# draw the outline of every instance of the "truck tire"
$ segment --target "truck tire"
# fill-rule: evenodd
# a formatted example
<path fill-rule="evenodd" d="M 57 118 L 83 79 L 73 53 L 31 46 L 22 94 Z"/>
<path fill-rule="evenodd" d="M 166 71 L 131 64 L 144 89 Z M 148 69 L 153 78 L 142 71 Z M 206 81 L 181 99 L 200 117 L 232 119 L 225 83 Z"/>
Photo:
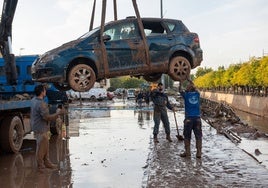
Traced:
<path fill-rule="evenodd" d="M 23 141 L 24 134 L 23 125 L 21 120 L 19 116 L 13 115 L 15 116 L 9 116 L 5 118 L 2 122 L 0 129 L 1 131 L 0 136 L 1 134 L 0 140 L 0 144 L 1 148 L 3 151 L 11 153 L 11 152 L 15 153 L 19 151 L 22 145 Z"/>

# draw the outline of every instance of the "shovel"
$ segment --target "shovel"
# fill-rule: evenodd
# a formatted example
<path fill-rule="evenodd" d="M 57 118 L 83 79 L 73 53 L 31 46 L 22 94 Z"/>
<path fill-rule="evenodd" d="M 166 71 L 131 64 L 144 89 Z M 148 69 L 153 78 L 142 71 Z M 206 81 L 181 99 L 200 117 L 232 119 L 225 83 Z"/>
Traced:
<path fill-rule="evenodd" d="M 177 133 L 179 135 L 176 135 L 177 139 L 180 141 L 184 140 L 183 136 L 179 134 L 179 131 L 177 122 L 175 110 L 174 113 L 174 117 L 176 125 Z"/>

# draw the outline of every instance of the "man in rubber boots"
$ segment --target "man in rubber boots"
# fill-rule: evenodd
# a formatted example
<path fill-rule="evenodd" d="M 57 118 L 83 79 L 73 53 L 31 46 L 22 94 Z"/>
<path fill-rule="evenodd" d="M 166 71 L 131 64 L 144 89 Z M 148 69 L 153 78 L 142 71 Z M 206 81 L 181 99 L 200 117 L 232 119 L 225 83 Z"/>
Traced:
<path fill-rule="evenodd" d="M 159 132 L 160 119 L 162 121 L 164 126 L 166 135 L 166 139 L 170 142 L 172 142 L 172 140 L 170 136 L 170 126 L 168 117 L 167 112 L 167 108 L 171 110 L 175 110 L 174 109 L 171 105 L 168 100 L 168 96 L 164 93 L 163 85 L 162 83 L 158 83 L 158 85 L 157 89 L 152 91 L 151 94 L 151 99 L 154 105 L 154 112 L 153 116 L 154 122 L 154 130 L 153 128 L 154 141 L 155 143 L 159 143 L 157 136 Z"/>
<path fill-rule="evenodd" d="M 182 91 L 180 83 L 179 90 L 184 100 L 185 106 L 185 110 L 184 129 L 183 133 L 184 137 L 185 151 L 179 155 L 182 157 L 190 157 L 191 155 L 190 146 L 192 129 L 193 131 L 195 136 L 196 142 L 196 147 L 197 151 L 196 156 L 197 158 L 201 158 L 202 140 L 202 130 L 201 126 L 200 109 L 200 94 L 195 87 L 192 81 L 190 81 L 190 82 L 187 86 L 185 91 Z"/>
<path fill-rule="evenodd" d="M 49 121 L 55 120 L 59 117 L 57 116 L 64 114 L 65 111 L 64 108 L 56 113 L 52 114 L 49 114 L 49 110 L 48 105 L 44 102 L 44 98 L 46 95 L 46 86 L 44 85 L 37 85 L 34 91 L 36 96 L 32 99 L 31 104 L 31 114 L 30 121 L 32 129 L 36 138 L 36 157 L 38 170 L 42 171 L 46 169 L 46 168 L 55 169 L 57 168 L 57 165 L 51 163 L 50 159 L 49 158 L 49 137 L 48 132 L 49 134 L 50 128 Z"/>

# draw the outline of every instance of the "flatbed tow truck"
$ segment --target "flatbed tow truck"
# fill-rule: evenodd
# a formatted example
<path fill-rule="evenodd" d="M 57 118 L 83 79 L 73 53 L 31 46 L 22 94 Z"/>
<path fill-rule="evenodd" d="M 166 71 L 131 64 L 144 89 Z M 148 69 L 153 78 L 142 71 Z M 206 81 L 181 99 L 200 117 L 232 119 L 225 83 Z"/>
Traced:
<path fill-rule="evenodd" d="M 29 122 L 29 115 L 31 102 L 30 99 L 18 100 L 11 99 L 20 92 L 16 91 L 19 86 L 17 82 L 17 72 L 15 60 L 15 56 L 12 52 L 11 44 L 12 34 L 12 23 L 15 11 L 17 4 L 17 0 L 4 0 L 3 4 L 2 11 L 0 26 L 0 51 L 4 60 L 4 65 L 1 70 L 1 74 L 5 76 L 7 84 L 1 83 L 0 90 L 0 150 L 6 152 L 18 152 L 22 146 L 23 140 L 24 135 L 30 132 L 31 128 Z M 11 92 L 7 92 L 8 88 L 12 88 L 14 90 Z"/>

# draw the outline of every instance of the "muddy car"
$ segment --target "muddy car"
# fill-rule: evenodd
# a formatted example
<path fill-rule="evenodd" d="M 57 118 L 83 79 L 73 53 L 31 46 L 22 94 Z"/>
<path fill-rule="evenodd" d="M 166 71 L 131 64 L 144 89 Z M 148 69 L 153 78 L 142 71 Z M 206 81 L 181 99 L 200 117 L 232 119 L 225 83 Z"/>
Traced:
<path fill-rule="evenodd" d="M 60 90 L 67 90 L 72 89 L 80 92 L 87 91 L 93 87 L 95 82 L 99 82 L 103 79 L 127 75 L 138 77 L 142 77 L 148 81 L 155 81 L 159 80 L 162 74 L 168 74 L 173 80 L 178 81 L 186 79 L 190 75 L 190 70 L 200 65 L 202 59 L 202 51 L 200 47 L 198 34 L 189 31 L 182 21 L 172 19 L 150 18 L 142 18 L 143 31 L 138 28 L 142 28 L 138 23 L 136 18 L 131 17 L 121 20 L 109 22 L 105 25 L 103 31 L 101 26 L 90 31 L 76 40 L 67 43 L 40 56 L 32 65 L 32 76 L 34 81 L 54 83 L 55 87 Z"/>

